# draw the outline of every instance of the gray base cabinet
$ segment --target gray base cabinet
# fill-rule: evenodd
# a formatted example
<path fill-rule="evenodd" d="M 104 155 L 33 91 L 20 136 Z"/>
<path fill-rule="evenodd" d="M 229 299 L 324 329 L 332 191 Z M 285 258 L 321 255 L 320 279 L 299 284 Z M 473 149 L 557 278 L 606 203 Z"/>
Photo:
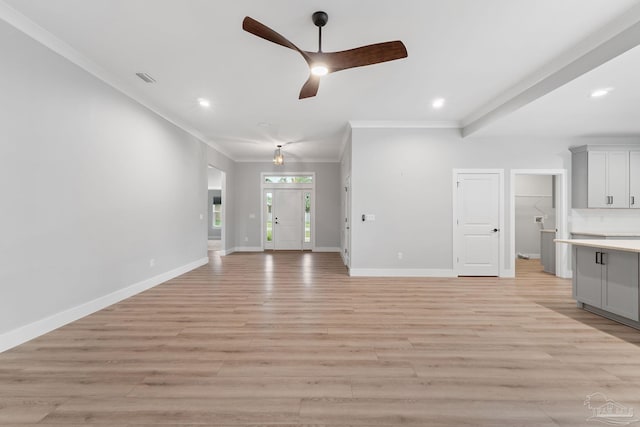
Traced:
<path fill-rule="evenodd" d="M 635 252 L 627 252 L 588 247 L 573 246 L 573 269 L 574 273 L 573 288 L 574 297 L 577 301 L 635 321 L 639 321 L 639 309 L 640 305 L 639 294 L 639 254 Z"/>
<path fill-rule="evenodd" d="M 603 263 L 603 295 L 602 308 L 615 314 L 637 321 L 639 320 L 638 267 L 638 253 L 611 251 L 605 253 Z"/>

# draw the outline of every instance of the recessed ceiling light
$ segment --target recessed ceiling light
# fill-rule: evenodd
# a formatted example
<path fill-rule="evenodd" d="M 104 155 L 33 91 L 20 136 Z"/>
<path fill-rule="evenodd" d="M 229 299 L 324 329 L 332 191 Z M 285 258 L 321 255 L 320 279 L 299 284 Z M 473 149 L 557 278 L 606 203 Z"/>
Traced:
<path fill-rule="evenodd" d="M 613 88 L 608 87 L 610 88 L 600 88 L 592 91 L 590 95 L 593 98 L 597 98 L 605 96 L 610 93 L 613 89 Z"/>
<path fill-rule="evenodd" d="M 198 102 L 201 107 L 205 108 L 209 108 L 210 106 L 210 101 L 204 98 L 198 98 Z"/>
<path fill-rule="evenodd" d="M 438 98 L 434 100 L 433 99 L 432 106 L 435 109 L 439 109 L 443 107 L 445 103 L 445 99 L 443 98 Z"/>

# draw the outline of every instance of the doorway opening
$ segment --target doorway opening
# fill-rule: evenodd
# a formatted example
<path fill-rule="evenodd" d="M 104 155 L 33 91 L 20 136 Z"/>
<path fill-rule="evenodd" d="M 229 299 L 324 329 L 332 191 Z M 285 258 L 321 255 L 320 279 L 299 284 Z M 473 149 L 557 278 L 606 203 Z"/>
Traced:
<path fill-rule="evenodd" d="M 571 277 L 570 273 L 568 245 L 557 245 L 552 241 L 557 238 L 566 238 L 568 225 L 567 217 L 568 207 L 566 169 L 550 169 L 518 170 L 511 170 L 510 185 L 510 258 L 513 276 L 517 276 L 516 263 L 529 270 L 533 269 L 564 278 Z"/>
<path fill-rule="evenodd" d="M 274 174 L 262 173 L 261 177 L 262 197 L 262 210 L 261 221 L 262 247 L 266 250 L 313 250 L 315 239 L 315 173 L 290 173 Z"/>
<path fill-rule="evenodd" d="M 207 175 L 208 184 L 207 207 L 208 214 L 207 237 L 208 251 L 212 251 L 219 255 L 224 255 L 226 250 L 225 239 L 225 195 L 226 173 L 208 164 Z"/>

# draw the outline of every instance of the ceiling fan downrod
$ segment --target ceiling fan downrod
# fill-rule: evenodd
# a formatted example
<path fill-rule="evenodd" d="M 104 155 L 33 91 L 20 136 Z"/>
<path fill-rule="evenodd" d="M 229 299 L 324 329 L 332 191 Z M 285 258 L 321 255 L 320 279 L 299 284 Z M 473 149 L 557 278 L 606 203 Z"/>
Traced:
<path fill-rule="evenodd" d="M 328 13 L 321 11 L 316 11 L 312 16 L 313 23 L 318 27 L 319 31 L 318 53 L 322 53 L 322 28 L 328 21 Z"/>

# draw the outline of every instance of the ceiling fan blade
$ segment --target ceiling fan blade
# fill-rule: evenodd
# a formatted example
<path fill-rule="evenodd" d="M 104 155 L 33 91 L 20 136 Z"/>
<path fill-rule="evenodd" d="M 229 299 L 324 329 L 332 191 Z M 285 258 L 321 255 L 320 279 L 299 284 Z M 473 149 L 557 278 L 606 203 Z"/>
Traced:
<path fill-rule="evenodd" d="M 357 67 L 375 64 L 405 58 L 408 56 L 405 45 L 400 41 L 392 41 L 369 45 L 343 51 L 335 52 L 322 53 L 324 60 L 331 72 Z"/>
<path fill-rule="evenodd" d="M 272 42 L 296 51 L 301 52 L 300 49 L 284 37 L 270 28 L 248 16 L 244 18 L 242 27 L 246 31 L 259 37 Z"/>
<path fill-rule="evenodd" d="M 319 88 L 320 81 L 320 77 L 314 75 L 310 75 L 310 76 L 303 86 L 300 92 L 299 99 L 302 99 L 311 97 L 316 96 Z"/>

